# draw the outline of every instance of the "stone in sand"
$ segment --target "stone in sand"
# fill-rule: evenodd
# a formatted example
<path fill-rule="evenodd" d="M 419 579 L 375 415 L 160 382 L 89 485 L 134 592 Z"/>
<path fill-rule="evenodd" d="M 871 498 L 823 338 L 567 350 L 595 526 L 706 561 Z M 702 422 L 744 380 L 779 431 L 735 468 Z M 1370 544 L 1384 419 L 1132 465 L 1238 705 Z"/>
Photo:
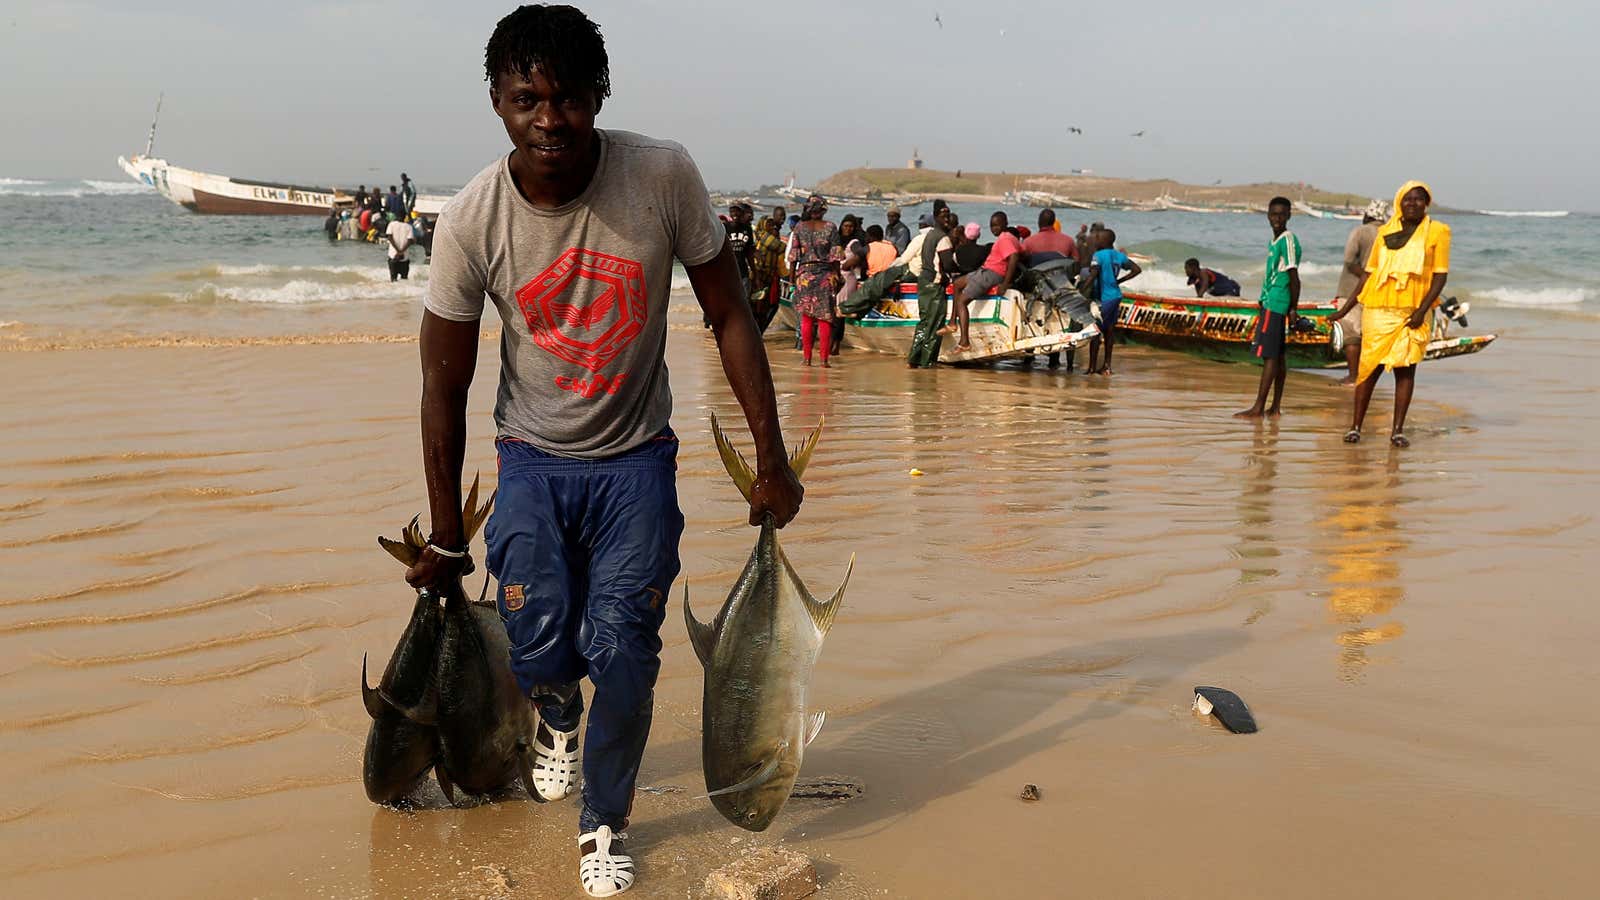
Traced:
<path fill-rule="evenodd" d="M 1020 799 L 1027 801 L 1038 801 L 1040 798 L 1040 792 L 1039 788 L 1036 784 L 1028 783 L 1023 785 L 1020 794 Z"/>
<path fill-rule="evenodd" d="M 752 849 L 736 860 L 710 873 L 704 885 L 705 896 L 719 900 L 799 900 L 816 892 L 818 883 L 815 867 L 805 855 L 790 850 L 766 847 Z"/>

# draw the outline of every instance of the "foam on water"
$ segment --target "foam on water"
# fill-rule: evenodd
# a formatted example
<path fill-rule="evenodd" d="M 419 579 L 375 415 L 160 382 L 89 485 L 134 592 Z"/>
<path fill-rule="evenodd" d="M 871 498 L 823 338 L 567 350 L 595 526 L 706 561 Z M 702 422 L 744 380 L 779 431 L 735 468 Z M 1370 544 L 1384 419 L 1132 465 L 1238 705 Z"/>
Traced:
<path fill-rule="evenodd" d="M 1474 292 L 1475 297 L 1491 300 L 1498 304 L 1517 307 L 1543 308 L 1576 306 L 1591 299 L 1597 293 L 1592 289 L 1579 287 L 1575 288 L 1551 288 L 1535 289 L 1502 287 L 1480 292 Z"/>
<path fill-rule="evenodd" d="M 292 305 L 380 301 L 384 302 L 420 300 L 424 292 L 422 281 L 410 281 L 376 284 L 336 284 L 323 281 L 296 279 L 281 285 L 256 287 L 208 284 L 196 291 L 175 296 L 183 302 L 203 302 L 215 300 L 224 300 L 246 303 Z"/>
<path fill-rule="evenodd" d="M 221 277 L 244 277 L 310 273 L 318 273 L 345 276 L 355 276 L 361 280 L 377 282 L 387 282 L 389 278 L 386 267 L 376 266 L 340 265 L 293 265 L 285 266 L 265 264 L 243 265 L 228 265 L 222 264 L 199 271 L 205 274 Z"/>
<path fill-rule="evenodd" d="M 155 192 L 154 188 L 142 183 L 130 181 L 68 180 L 51 181 L 27 179 L 0 178 L 0 195 L 35 197 L 76 198 L 103 196 L 135 195 Z"/>
<path fill-rule="evenodd" d="M 1476 210 L 1480 215 L 1503 217 L 1561 218 L 1567 216 L 1571 213 L 1567 210 L 1521 211 L 1488 210 Z"/>
<path fill-rule="evenodd" d="M 1147 267 L 1142 270 L 1140 275 L 1124 283 L 1124 288 L 1136 291 L 1183 296 L 1193 295 L 1193 288 L 1188 283 L 1186 277 L 1180 273 L 1175 273 L 1151 267 Z"/>

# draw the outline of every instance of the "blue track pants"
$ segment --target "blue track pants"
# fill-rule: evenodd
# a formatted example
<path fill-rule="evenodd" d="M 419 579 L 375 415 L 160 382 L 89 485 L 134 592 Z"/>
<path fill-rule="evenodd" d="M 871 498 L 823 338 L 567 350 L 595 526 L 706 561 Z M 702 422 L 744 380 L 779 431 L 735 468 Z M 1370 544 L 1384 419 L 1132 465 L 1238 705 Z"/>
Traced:
<path fill-rule="evenodd" d="M 579 829 L 588 833 L 604 823 L 619 831 L 626 823 L 652 719 L 653 689 L 660 667 L 660 631 L 671 586 L 679 571 L 678 545 L 684 525 L 675 487 L 677 440 L 670 430 L 632 451 L 602 460 L 577 460 L 549 454 L 516 440 L 499 440 L 499 493 L 486 532 L 488 569 L 498 582 L 497 602 L 511 645 L 512 667 L 522 689 L 540 705 L 540 715 L 553 730 L 576 730 L 584 709 L 579 681 L 587 675 L 594 687 L 583 748 L 583 804 Z"/>

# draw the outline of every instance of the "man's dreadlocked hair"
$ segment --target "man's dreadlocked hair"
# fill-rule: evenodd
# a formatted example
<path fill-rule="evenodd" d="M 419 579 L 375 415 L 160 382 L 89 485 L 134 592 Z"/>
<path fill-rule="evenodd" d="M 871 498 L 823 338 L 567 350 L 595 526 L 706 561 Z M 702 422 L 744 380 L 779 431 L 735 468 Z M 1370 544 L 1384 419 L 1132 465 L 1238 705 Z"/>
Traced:
<path fill-rule="evenodd" d="M 610 96 L 611 91 L 608 56 L 598 26 L 577 8 L 567 5 L 530 4 L 519 7 L 499 21 L 485 48 L 485 78 L 493 86 L 498 75 L 511 72 L 528 79 L 536 68 L 567 90 L 593 89 L 598 102 Z"/>

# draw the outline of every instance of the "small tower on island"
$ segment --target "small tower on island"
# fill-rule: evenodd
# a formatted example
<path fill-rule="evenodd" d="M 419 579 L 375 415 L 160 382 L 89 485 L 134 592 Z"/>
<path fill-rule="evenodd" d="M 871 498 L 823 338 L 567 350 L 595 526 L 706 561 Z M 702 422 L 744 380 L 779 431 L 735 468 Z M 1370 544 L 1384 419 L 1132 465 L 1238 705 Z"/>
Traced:
<path fill-rule="evenodd" d="M 923 168 L 923 161 L 920 157 L 916 148 L 914 148 L 912 157 L 907 161 L 906 168 L 909 170 L 918 170 Z"/>

